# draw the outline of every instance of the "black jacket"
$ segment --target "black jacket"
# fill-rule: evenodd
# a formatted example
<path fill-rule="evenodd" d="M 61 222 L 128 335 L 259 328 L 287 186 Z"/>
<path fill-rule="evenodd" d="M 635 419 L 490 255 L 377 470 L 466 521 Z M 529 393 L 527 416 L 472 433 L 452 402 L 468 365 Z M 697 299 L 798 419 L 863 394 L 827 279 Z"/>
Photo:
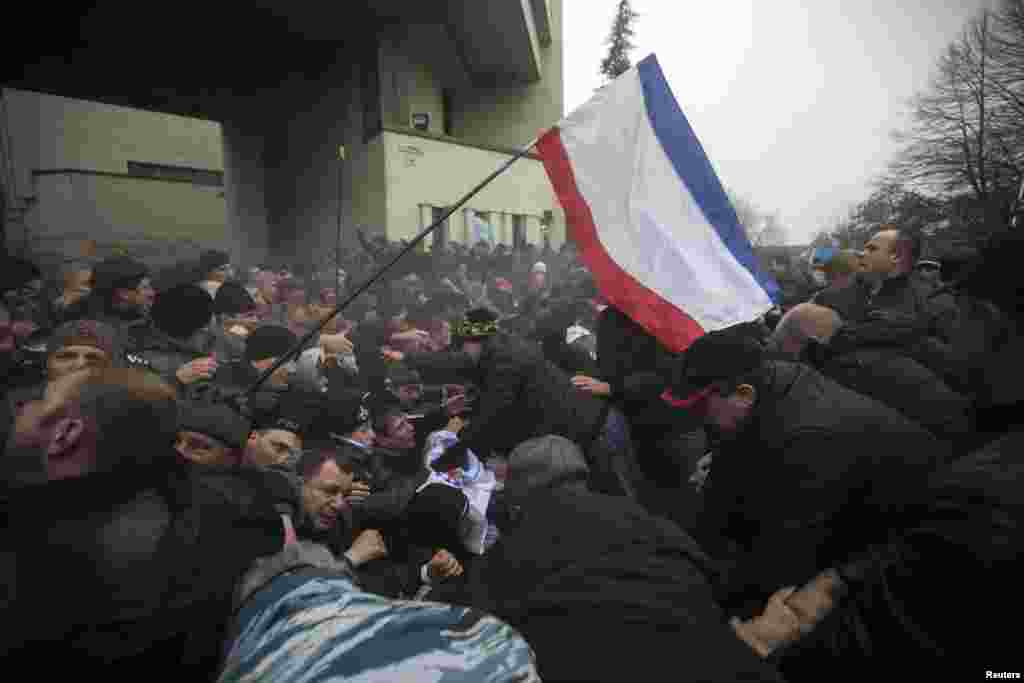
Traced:
<path fill-rule="evenodd" d="M 954 361 L 953 350 L 946 333 L 950 326 L 945 319 L 953 313 L 949 299 L 933 298 L 935 286 L 912 275 L 902 275 L 885 280 L 878 291 L 872 295 L 867 288 L 854 289 L 862 298 L 854 308 L 859 317 L 844 319 L 845 325 L 829 343 L 840 352 L 869 348 L 886 348 L 895 349 L 913 358 L 944 378 L 950 372 Z"/>
<path fill-rule="evenodd" d="M 503 528 L 501 540 L 488 552 L 478 588 L 477 604 L 521 630 L 537 655 L 539 673 L 545 680 L 614 681 L 635 680 L 640 672 L 652 672 L 656 679 L 676 669 L 685 680 L 718 681 L 780 680 L 777 674 L 736 637 L 712 597 L 710 562 L 691 538 L 669 521 L 648 515 L 640 506 L 621 497 L 610 497 L 570 488 L 535 493 L 520 501 L 511 525 Z"/>
<path fill-rule="evenodd" d="M 601 381 L 609 382 L 612 392 L 611 398 L 623 410 L 638 438 L 656 437 L 676 428 L 695 429 L 697 425 L 666 405 L 660 398 L 667 385 L 677 358 L 652 335 L 615 307 L 609 306 L 599 316 L 597 332 L 597 353 Z"/>
<path fill-rule="evenodd" d="M 195 681 L 214 680 L 231 614 L 233 594 L 240 578 L 255 559 L 274 554 L 284 545 L 281 513 L 294 511 L 299 504 L 291 488 L 257 470 L 182 467 L 168 452 L 165 468 L 126 469 L 56 482 L 12 493 L 0 508 L 9 533 L 1 564 L 7 594 L 2 609 L 5 623 L 19 625 L 10 630 L 0 652 L 7 664 L 30 663 L 42 676 L 73 667 L 76 673 L 130 681 L 163 669 Z"/>
<path fill-rule="evenodd" d="M 723 583 L 722 602 L 740 604 L 745 598 L 761 605 L 778 588 L 801 584 L 884 535 L 923 488 L 928 475 L 947 459 L 946 446 L 896 411 L 833 382 L 805 365 L 769 360 L 750 422 L 716 454 L 705 490 L 705 508 L 698 525 L 698 537 L 715 557 L 728 558 L 733 570 Z"/>
<path fill-rule="evenodd" d="M 562 436 L 575 442 L 584 450 L 588 449 L 602 427 L 607 415 L 607 404 L 573 387 L 570 377 L 547 360 L 533 347 L 513 337 L 503 334 L 488 340 L 478 365 L 466 354 L 408 354 L 405 363 L 425 372 L 447 371 L 449 376 L 471 377 L 480 389 L 479 404 L 469 424 L 462 433 L 460 441 L 485 460 L 492 451 L 509 452 L 525 440 L 551 434 Z"/>
<path fill-rule="evenodd" d="M 915 670 L 949 681 L 975 670 L 980 659 L 990 671 L 1013 671 L 1018 646 L 1015 629 L 1006 629 L 1001 620 L 991 618 L 993 606 L 1021 604 L 1020 557 L 1024 550 L 1024 504 L 1020 495 L 1020 482 L 1024 474 L 1024 432 L 1017 432 L 938 471 L 929 480 L 927 494 L 902 527 L 893 528 L 889 540 L 866 549 L 839 569 L 849 592 L 839 603 L 835 612 L 807 639 L 783 657 L 783 667 L 793 680 L 817 680 L 823 665 L 840 667 L 848 678 L 862 680 L 884 673 L 885 662 L 897 657 Z M 937 597 L 936 586 L 963 586 Z"/>
<path fill-rule="evenodd" d="M 844 386 L 895 409 L 908 418 L 926 428 L 939 438 L 955 444 L 961 444 L 969 437 L 972 425 L 970 400 L 950 388 L 938 375 L 911 358 L 884 348 L 869 348 L 838 355 L 829 354 L 826 346 L 815 360 L 814 366 L 826 376 Z"/>

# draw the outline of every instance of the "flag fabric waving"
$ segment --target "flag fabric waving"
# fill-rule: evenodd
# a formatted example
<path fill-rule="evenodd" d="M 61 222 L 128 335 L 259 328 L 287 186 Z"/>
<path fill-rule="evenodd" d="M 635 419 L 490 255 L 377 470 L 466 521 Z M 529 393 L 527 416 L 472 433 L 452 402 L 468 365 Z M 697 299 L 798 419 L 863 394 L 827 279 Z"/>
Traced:
<path fill-rule="evenodd" d="M 773 307 L 780 288 L 760 267 L 735 212 L 702 147 L 677 102 L 653 54 L 597 92 L 594 97 L 541 137 L 536 145 L 566 216 L 570 233 L 604 297 L 672 350 L 683 351 L 702 334 L 756 319 Z"/>

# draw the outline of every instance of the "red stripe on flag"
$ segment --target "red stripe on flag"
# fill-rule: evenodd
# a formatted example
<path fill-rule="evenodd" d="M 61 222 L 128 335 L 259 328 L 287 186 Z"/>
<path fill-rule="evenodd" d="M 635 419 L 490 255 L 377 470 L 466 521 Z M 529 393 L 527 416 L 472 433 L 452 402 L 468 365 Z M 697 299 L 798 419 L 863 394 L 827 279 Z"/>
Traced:
<path fill-rule="evenodd" d="M 623 270 L 606 250 L 599 238 L 590 208 L 578 189 L 572 167 L 556 126 L 540 138 L 537 147 L 557 196 L 566 213 L 569 232 L 577 246 L 582 260 L 590 270 L 600 291 L 609 302 L 653 335 L 670 351 L 682 352 L 698 338 L 704 335 L 703 328 L 681 310 L 645 286 Z"/>

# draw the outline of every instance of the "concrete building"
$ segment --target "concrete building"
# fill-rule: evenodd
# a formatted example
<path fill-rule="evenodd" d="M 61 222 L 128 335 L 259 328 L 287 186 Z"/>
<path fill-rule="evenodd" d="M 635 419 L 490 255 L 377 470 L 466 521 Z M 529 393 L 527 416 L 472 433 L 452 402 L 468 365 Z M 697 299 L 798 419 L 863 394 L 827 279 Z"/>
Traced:
<path fill-rule="evenodd" d="M 199 5 L 162 18 L 161 33 L 187 35 L 187 48 L 171 55 L 148 47 L 150 36 L 126 35 L 116 27 L 145 18 L 143 8 L 92 8 L 51 20 L 47 37 L 0 67 L 5 107 L 0 113 L 8 223 L 5 242 L 16 251 L 23 243 L 46 252 L 88 233 L 105 243 L 142 244 L 167 257 L 194 241 L 226 248 L 246 263 L 272 258 L 324 263 L 334 254 L 341 206 L 342 246 L 355 249 L 355 227 L 396 240 L 410 238 L 523 145 L 563 116 L 562 0 L 367 0 L 344 3 L 253 3 L 241 24 L 231 9 Z M 471 240 L 486 222 L 496 242 L 563 243 L 565 222 L 539 159 L 522 159 L 451 218 L 436 239 Z M 126 69 L 122 62 L 136 50 L 147 50 L 144 69 Z"/>

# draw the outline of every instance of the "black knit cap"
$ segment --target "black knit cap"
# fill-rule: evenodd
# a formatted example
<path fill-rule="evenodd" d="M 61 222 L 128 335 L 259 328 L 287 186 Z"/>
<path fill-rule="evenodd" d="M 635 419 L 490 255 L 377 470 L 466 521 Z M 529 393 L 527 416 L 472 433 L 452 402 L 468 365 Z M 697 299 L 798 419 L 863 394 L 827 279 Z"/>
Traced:
<path fill-rule="evenodd" d="M 151 311 L 152 322 L 158 329 L 175 338 L 186 339 L 210 322 L 214 309 L 213 300 L 205 290 L 194 285 L 181 285 L 158 293 Z"/>
<path fill-rule="evenodd" d="M 324 404 L 311 431 L 317 436 L 330 438 L 344 436 L 351 433 L 364 424 L 370 422 L 371 416 L 369 408 L 372 398 L 371 394 L 360 390 L 343 387 L 330 389 L 327 400 Z"/>
<path fill-rule="evenodd" d="M 676 398 L 684 400 L 689 397 L 699 394 L 715 383 L 735 379 L 760 367 L 764 360 L 764 350 L 760 344 L 746 333 L 730 328 L 725 330 L 709 333 L 698 339 L 686 350 L 677 369 L 672 385 L 672 393 Z"/>
<path fill-rule="evenodd" d="M 276 429 L 291 432 L 305 438 L 325 407 L 325 401 L 322 395 L 313 392 L 297 391 L 287 391 L 278 396 L 265 393 L 254 395 L 249 405 L 253 420 L 254 429 Z"/>
<path fill-rule="evenodd" d="M 103 260 L 94 267 L 94 289 L 98 291 L 108 291 L 116 289 L 133 289 L 138 286 L 141 280 L 149 276 L 150 270 L 146 265 L 127 256 L 116 256 Z"/>
<path fill-rule="evenodd" d="M 249 312 L 255 308 L 255 302 L 245 287 L 235 282 L 226 282 L 218 288 L 214 301 L 214 312 L 220 315 L 233 315 Z"/>
<path fill-rule="evenodd" d="M 212 271 L 231 262 L 231 258 L 229 254 L 223 251 L 215 250 L 207 250 L 201 256 L 199 262 L 199 266 L 203 276 Z"/>
<path fill-rule="evenodd" d="M 411 543 L 424 547 L 433 548 L 443 547 L 454 552 L 463 545 L 460 532 L 463 520 L 468 512 L 469 503 L 465 495 L 459 489 L 440 483 L 433 483 L 428 485 L 414 496 L 406 509 L 405 522 L 408 539 Z"/>
<path fill-rule="evenodd" d="M 200 433 L 214 438 L 231 448 L 240 449 L 244 447 L 248 438 L 251 428 L 250 423 L 241 416 L 223 404 L 211 404 L 188 402 L 182 402 L 179 406 L 179 431 L 188 431 Z"/>
<path fill-rule="evenodd" d="M 251 362 L 281 357 L 297 344 L 297 338 L 291 331 L 284 327 L 275 325 L 265 325 L 256 329 L 246 339 L 244 357 L 246 361 Z"/>
<path fill-rule="evenodd" d="M 35 264 L 19 258 L 9 257 L 0 261 L 0 293 L 18 289 L 22 287 L 33 280 L 42 278 L 41 271 Z"/>

